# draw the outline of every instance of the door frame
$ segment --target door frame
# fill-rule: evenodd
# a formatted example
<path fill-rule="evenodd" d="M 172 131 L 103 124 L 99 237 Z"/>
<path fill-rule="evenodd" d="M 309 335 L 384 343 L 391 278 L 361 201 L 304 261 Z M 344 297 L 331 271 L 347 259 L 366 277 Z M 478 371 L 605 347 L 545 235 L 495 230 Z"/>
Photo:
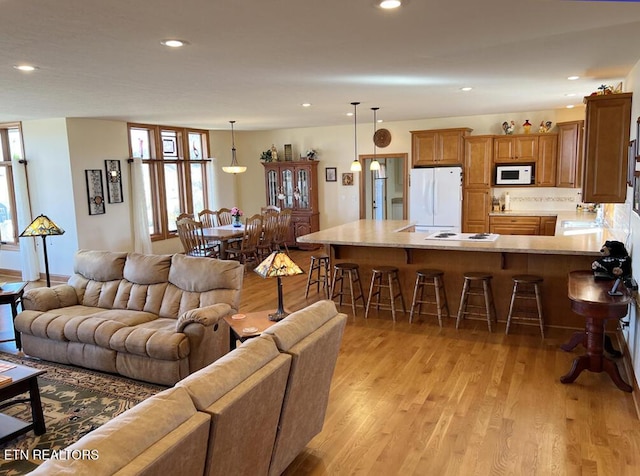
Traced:
<path fill-rule="evenodd" d="M 397 159 L 402 160 L 402 172 L 403 182 L 402 187 L 403 209 L 403 220 L 406 220 L 408 216 L 408 196 L 408 153 L 379 153 L 374 156 L 373 154 L 365 154 L 359 155 L 359 160 L 362 165 L 363 163 L 363 174 L 370 172 L 365 169 L 366 161 L 371 160 L 375 158 L 380 159 Z M 361 175 L 359 182 L 359 218 L 362 219 L 366 218 L 366 184 L 364 179 L 364 175 Z"/>

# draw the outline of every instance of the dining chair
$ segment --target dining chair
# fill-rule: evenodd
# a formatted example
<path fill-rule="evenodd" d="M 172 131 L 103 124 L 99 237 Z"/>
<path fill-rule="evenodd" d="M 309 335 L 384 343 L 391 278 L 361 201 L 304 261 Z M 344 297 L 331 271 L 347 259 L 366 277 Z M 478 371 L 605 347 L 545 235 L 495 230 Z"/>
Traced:
<path fill-rule="evenodd" d="M 217 211 L 218 225 L 218 226 L 231 225 L 233 220 L 233 217 L 231 213 L 231 210 L 227 208 L 221 208 Z"/>
<path fill-rule="evenodd" d="M 262 226 L 262 231 L 258 245 L 258 255 L 260 262 L 269 255 L 273 249 L 274 243 L 278 229 L 278 212 L 270 210 L 262 214 L 263 219 Z"/>
<path fill-rule="evenodd" d="M 209 228 L 217 226 L 218 220 L 217 216 L 218 212 L 207 209 L 204 209 L 198 213 L 198 220 L 202 223 L 204 228 Z"/>
<path fill-rule="evenodd" d="M 284 209 L 278 213 L 278 225 L 276 235 L 273 241 L 273 250 L 280 250 L 283 245 L 287 253 L 289 252 L 286 242 L 288 240 L 292 213 L 292 209 Z"/>
<path fill-rule="evenodd" d="M 176 218 L 176 222 L 184 218 L 189 218 L 193 219 L 194 217 L 193 213 L 181 212 Z"/>
<path fill-rule="evenodd" d="M 255 214 L 245 220 L 245 227 L 243 236 L 239 248 L 227 248 L 227 259 L 235 259 L 246 265 L 249 261 L 255 261 L 256 265 L 259 263 L 258 256 L 258 245 L 262 231 L 262 223 L 263 219 L 261 214 Z"/>
<path fill-rule="evenodd" d="M 191 218 L 187 217 L 177 221 L 178 234 L 184 249 L 185 254 L 190 256 L 211 257 L 217 257 L 219 252 L 219 246 L 208 243 L 203 236 L 203 227 L 202 223 Z"/>

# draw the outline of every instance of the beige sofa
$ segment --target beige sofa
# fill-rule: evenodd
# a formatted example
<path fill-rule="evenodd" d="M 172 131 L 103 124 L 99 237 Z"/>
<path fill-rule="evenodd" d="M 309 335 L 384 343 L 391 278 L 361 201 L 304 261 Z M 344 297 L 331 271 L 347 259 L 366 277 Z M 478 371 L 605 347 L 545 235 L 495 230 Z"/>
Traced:
<path fill-rule="evenodd" d="M 75 254 L 74 272 L 67 284 L 46 288 L 35 288 L 24 293 L 23 310 L 16 318 L 15 327 L 21 334 L 23 349 L 26 354 L 51 361 L 81 366 L 160 384 L 171 385 L 229 352 L 229 328 L 222 316 L 238 311 L 244 269 L 238 262 L 185 256 L 181 254 L 169 255 L 147 255 L 132 253 L 81 250 Z"/>
<path fill-rule="evenodd" d="M 291 315 L 271 328 L 269 333 L 248 341 L 215 362 L 179 382 L 175 387 L 150 398 L 85 436 L 67 449 L 70 454 L 84 454 L 93 449 L 98 458 L 47 461 L 31 474 L 128 475 L 186 474 L 191 475 L 256 475 L 281 474 L 312 438 L 321 431 L 327 406 L 330 385 L 347 316 L 338 312 L 333 301 L 321 301 Z"/>

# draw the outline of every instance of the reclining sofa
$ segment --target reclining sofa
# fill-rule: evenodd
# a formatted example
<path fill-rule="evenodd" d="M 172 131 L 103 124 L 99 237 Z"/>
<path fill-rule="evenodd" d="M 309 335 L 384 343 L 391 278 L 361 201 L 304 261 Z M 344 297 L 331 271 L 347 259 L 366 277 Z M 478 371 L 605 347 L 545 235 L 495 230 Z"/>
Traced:
<path fill-rule="evenodd" d="M 214 361 L 229 352 L 229 328 L 222 317 L 238 312 L 244 269 L 238 262 L 186 256 L 182 254 L 166 255 L 148 255 L 133 253 L 79 250 L 74 257 L 74 273 L 67 283 L 49 288 L 36 288 L 26 291 L 23 298 L 23 311 L 15 318 L 15 329 L 20 332 L 24 353 L 50 361 L 86 367 L 163 385 L 171 385 Z"/>
<path fill-rule="evenodd" d="M 123 413 L 66 448 L 68 454 L 94 454 L 93 458 L 50 459 L 29 474 L 38 475 L 141 475 L 154 476 L 159 474 L 265 476 L 281 475 L 315 435 L 322 430 L 329 398 L 329 392 L 347 316 L 337 312 L 334 302 L 325 300 L 313 304 L 288 316 L 260 336 L 247 341 L 220 359 L 180 381 L 177 385 L 150 398 Z"/>

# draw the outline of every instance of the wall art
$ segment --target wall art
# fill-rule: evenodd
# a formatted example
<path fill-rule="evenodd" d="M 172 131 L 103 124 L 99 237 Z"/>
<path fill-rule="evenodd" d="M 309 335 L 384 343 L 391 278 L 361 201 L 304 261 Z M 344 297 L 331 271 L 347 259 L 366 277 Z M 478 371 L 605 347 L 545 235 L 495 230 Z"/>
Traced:
<path fill-rule="evenodd" d="M 105 167 L 107 183 L 107 194 L 109 203 L 123 203 L 122 180 L 120 162 L 119 160 L 105 160 Z"/>
<path fill-rule="evenodd" d="M 337 168 L 335 167 L 326 167 L 325 170 L 325 181 L 328 182 L 336 182 L 337 180 Z"/>
<path fill-rule="evenodd" d="M 85 169 L 88 200 L 89 215 L 105 214 L 105 209 L 103 185 L 102 172 L 100 169 Z"/>

